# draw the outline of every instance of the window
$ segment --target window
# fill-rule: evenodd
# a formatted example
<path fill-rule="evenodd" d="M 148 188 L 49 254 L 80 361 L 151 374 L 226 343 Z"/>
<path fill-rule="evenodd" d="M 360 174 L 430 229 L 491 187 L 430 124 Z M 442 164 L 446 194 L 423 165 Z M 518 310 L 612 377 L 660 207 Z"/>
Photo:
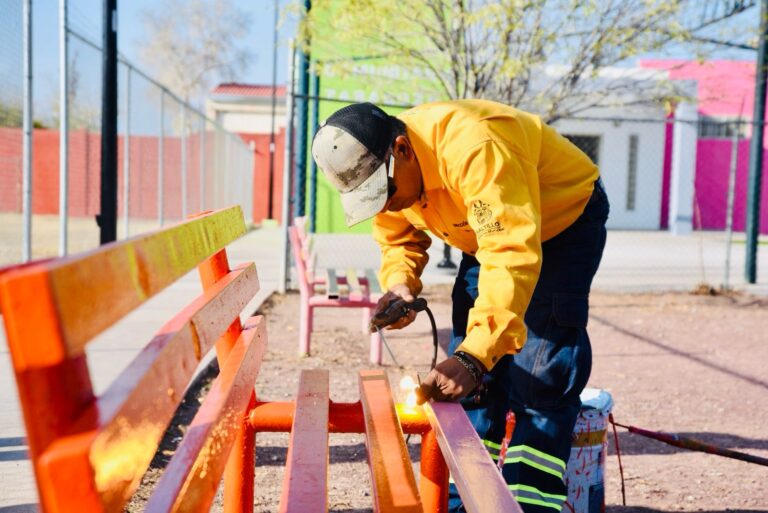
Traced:
<path fill-rule="evenodd" d="M 638 153 L 639 139 L 638 135 L 629 135 L 629 140 L 627 186 L 626 209 L 628 211 L 634 211 L 636 202 L 637 167 Z"/>
<path fill-rule="evenodd" d="M 701 115 L 698 124 L 698 136 L 701 138 L 725 138 L 729 139 L 738 134 L 739 139 L 748 137 L 748 130 L 749 123 L 735 119 L 726 117 L 714 117 Z"/>
<path fill-rule="evenodd" d="M 600 136 L 584 135 L 569 135 L 563 134 L 565 137 L 581 150 L 597 165 L 599 164 Z"/>

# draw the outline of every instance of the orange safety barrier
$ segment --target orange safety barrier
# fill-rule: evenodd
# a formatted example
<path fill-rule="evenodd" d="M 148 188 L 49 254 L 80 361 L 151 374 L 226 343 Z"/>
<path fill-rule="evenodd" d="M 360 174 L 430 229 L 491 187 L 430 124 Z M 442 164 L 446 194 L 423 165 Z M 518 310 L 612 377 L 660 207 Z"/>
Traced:
<path fill-rule="evenodd" d="M 201 214 L 184 223 L 75 256 L 0 269 L 0 301 L 43 512 L 120 512 L 139 484 L 200 361 L 214 346 L 221 370 L 145 506 L 148 512 L 208 511 L 223 476 L 225 513 L 253 511 L 255 434 L 260 431 L 291 432 L 280 512 L 327 511 L 328 433 L 364 433 L 376 512 L 446 512 L 449 467 L 469 513 L 488 511 L 520 511 L 459 404 L 437 403 L 416 408 L 395 403 L 384 370 L 360 371 L 360 402 L 336 403 L 330 401 L 327 370 L 303 370 L 296 402 L 258 402 L 253 389 L 266 349 L 266 324 L 260 315 L 241 323 L 240 314 L 259 289 L 254 263 L 230 268 L 224 248 L 246 231 L 239 207 Z M 84 348 L 97 335 L 197 265 L 204 292 L 168 321 L 101 396 L 94 395 Z M 421 435 L 420 477 L 416 482 L 403 433 Z"/>

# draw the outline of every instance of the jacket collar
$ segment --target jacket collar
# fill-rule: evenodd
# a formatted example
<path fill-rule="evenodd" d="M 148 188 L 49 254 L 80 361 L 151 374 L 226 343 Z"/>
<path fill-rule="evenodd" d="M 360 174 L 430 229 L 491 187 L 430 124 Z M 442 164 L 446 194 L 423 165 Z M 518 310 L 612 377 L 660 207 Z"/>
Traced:
<path fill-rule="evenodd" d="M 425 193 L 432 190 L 445 188 L 445 185 L 440 177 L 438 161 L 433 149 L 429 147 L 422 137 L 410 127 L 406 126 L 407 130 L 407 135 L 415 153 L 421 172 L 423 183 L 423 192 Z"/>

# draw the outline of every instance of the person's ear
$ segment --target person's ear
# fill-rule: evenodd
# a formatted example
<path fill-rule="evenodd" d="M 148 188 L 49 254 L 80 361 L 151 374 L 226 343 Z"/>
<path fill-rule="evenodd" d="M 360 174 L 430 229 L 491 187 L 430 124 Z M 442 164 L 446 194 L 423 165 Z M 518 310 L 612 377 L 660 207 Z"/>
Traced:
<path fill-rule="evenodd" d="M 393 145 L 393 152 L 397 158 L 404 159 L 409 159 L 413 152 L 410 146 L 410 142 L 408 141 L 407 137 L 403 135 L 400 135 L 395 138 Z"/>

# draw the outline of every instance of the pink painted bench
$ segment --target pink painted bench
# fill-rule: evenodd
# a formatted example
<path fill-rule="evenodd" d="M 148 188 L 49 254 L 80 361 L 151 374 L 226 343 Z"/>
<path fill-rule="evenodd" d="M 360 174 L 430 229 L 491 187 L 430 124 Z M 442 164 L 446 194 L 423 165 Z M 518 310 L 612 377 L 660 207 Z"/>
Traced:
<path fill-rule="evenodd" d="M 357 269 L 347 269 L 342 274 L 333 269 L 328 269 L 322 274 L 316 273 L 314 268 L 315 256 L 312 251 L 312 239 L 305 231 L 305 217 L 296 218 L 289 232 L 298 278 L 300 294 L 299 356 L 309 356 L 315 308 L 362 308 L 362 331 L 368 335 L 368 326 L 381 291 L 374 269 L 365 269 L 359 274 Z M 382 341 L 378 333 L 372 333 L 370 337 L 370 362 L 381 365 L 382 357 Z"/>

